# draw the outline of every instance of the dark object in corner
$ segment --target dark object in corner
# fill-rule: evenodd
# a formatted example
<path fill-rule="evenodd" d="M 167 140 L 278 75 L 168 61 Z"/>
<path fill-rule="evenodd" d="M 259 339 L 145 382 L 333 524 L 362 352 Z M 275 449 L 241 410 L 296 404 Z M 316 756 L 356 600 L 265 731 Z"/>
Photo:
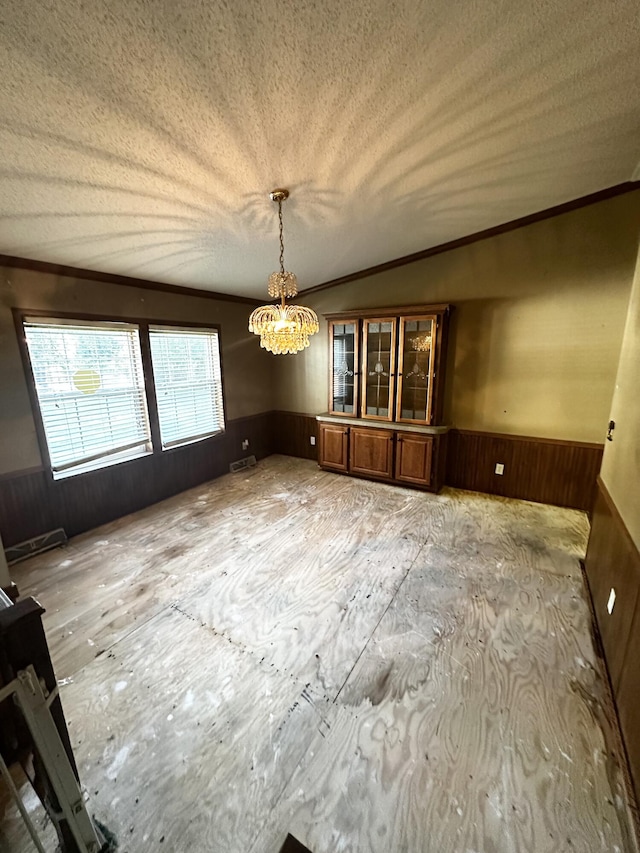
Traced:
<path fill-rule="evenodd" d="M 93 819 L 94 824 L 101 833 L 105 841 L 103 846 L 100 851 L 100 853 L 115 853 L 118 848 L 118 841 L 116 836 L 104 825 L 100 821 L 96 819 L 94 814 Z"/>
<path fill-rule="evenodd" d="M 289 833 L 279 853 L 311 853 L 311 851 L 300 842 L 292 836 Z"/>
<path fill-rule="evenodd" d="M 15 583 L 12 582 L 9 586 L 1 588 L 3 592 L 7 595 L 10 600 L 14 603 L 18 600 L 19 596 L 19 592 L 18 588 Z"/>

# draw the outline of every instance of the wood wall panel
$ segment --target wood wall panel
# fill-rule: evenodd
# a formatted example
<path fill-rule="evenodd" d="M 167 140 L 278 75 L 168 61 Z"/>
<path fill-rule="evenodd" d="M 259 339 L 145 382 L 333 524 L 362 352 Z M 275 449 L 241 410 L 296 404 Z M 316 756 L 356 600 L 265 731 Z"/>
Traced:
<path fill-rule="evenodd" d="M 640 795 L 640 656 L 637 652 L 640 648 L 640 554 L 604 484 L 598 477 L 597 494 L 585 563 L 586 574 L 621 726 L 636 792 Z M 616 601 L 611 615 L 606 609 L 611 587 L 616 590 Z"/>
<path fill-rule="evenodd" d="M 69 537 L 140 509 L 228 472 L 230 462 L 253 453 L 259 460 L 272 452 L 271 412 L 228 422 L 225 433 L 206 440 L 73 477 L 55 481 L 43 470 L 0 479 L 0 532 L 5 548 L 61 526 Z M 243 452 L 241 444 L 243 439 L 249 439 L 249 449 Z"/>
<path fill-rule="evenodd" d="M 629 636 L 640 590 L 640 567 L 637 563 L 637 551 L 604 485 L 598 480 L 597 496 L 592 517 L 592 525 L 585 565 L 589 587 L 614 693 L 618 689 Z M 616 600 L 612 615 L 606 610 L 611 588 L 616 589 Z"/>
<path fill-rule="evenodd" d="M 476 432 L 452 429 L 449 434 L 447 461 L 446 485 L 493 494 L 591 511 L 595 495 L 595 483 L 600 467 L 603 450 L 602 445 Z M 506 466 L 503 476 L 494 473 L 496 463 L 502 463 Z"/>
<path fill-rule="evenodd" d="M 259 459 L 277 453 L 317 460 L 317 445 L 312 445 L 309 438 L 319 436 L 318 424 L 314 415 L 276 411 L 228 422 L 226 434 L 198 443 L 64 480 L 52 481 L 46 471 L 33 470 L 14 476 L 0 477 L 0 532 L 7 547 L 58 527 L 63 527 L 68 536 L 72 536 L 226 473 L 230 462 L 252 453 Z M 451 430 L 449 434 L 445 484 L 461 488 L 588 510 L 592 507 L 593 486 L 600 464 L 602 446 Z M 496 461 L 505 463 L 505 476 L 492 473 Z M 248 451 L 242 451 L 241 442 L 246 437 L 251 442 Z"/>
<path fill-rule="evenodd" d="M 57 522 L 59 507 L 49 500 L 48 483 L 49 477 L 44 470 L 31 471 L 23 475 L 0 479 L 0 533 L 5 547 L 24 541 L 39 533 L 46 532 L 60 526 Z"/>
<path fill-rule="evenodd" d="M 319 433 L 318 424 L 314 415 L 280 411 L 274 411 L 272 415 L 272 440 L 273 452 L 307 459 L 318 460 L 318 449 L 317 445 Z M 316 444 L 312 445 L 310 441 L 311 436 L 316 438 Z"/>
<path fill-rule="evenodd" d="M 441 479 L 449 486 L 549 504 L 591 511 L 595 497 L 595 484 L 602 460 L 603 445 L 451 429 L 447 436 L 446 470 Z M 310 445 L 309 436 L 319 434 L 315 416 L 301 413 L 273 412 L 273 452 L 317 460 L 317 448 Z M 494 470 L 496 461 L 505 464 L 505 475 L 495 475 Z"/>
<path fill-rule="evenodd" d="M 640 648 L 640 609 L 637 605 L 629 634 L 627 644 L 627 650 L 616 696 L 619 717 L 631 773 L 637 799 L 640 798 L 640 656 L 637 652 Z"/>

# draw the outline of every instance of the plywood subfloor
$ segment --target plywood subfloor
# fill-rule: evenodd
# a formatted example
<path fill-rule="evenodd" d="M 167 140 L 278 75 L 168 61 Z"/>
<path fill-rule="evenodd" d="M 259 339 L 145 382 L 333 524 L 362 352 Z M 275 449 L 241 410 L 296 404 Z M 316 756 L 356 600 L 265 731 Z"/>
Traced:
<path fill-rule="evenodd" d="M 14 569 L 22 593 L 35 595 L 47 609 L 45 622 L 82 778 L 91 796 L 90 811 L 119 835 L 121 852 L 152 850 L 277 853 L 289 831 L 314 853 L 532 853 L 635 851 L 614 725 L 599 661 L 593 649 L 589 611 L 578 560 L 584 553 L 588 528 L 583 513 L 450 490 L 435 496 L 321 472 L 314 463 L 274 456 L 248 472 L 227 476 L 73 540 L 66 548 L 34 558 Z M 6 811 L 0 837 L 12 852 L 31 849 L 11 809 Z"/>

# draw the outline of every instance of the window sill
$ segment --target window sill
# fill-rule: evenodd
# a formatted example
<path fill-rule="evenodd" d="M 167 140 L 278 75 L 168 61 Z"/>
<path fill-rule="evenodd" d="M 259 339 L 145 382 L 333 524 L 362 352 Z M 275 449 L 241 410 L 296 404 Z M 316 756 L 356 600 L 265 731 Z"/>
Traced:
<path fill-rule="evenodd" d="M 53 471 L 52 474 L 54 481 L 64 480 L 75 476 L 100 470 L 147 456 L 153 455 L 153 451 L 149 449 L 145 449 L 121 454 L 115 455 L 106 459 L 97 460 L 62 471 Z"/>
<path fill-rule="evenodd" d="M 186 446 L 191 445 L 208 440 L 217 436 L 223 435 L 225 432 L 225 428 L 182 441 L 178 443 L 171 443 L 170 445 L 162 447 L 162 453 L 168 452 L 182 448 Z"/>

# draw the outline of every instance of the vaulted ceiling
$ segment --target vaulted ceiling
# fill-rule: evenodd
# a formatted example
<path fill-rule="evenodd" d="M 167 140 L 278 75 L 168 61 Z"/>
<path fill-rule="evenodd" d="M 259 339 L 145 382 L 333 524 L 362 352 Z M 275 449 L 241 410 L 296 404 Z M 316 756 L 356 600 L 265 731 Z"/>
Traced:
<path fill-rule="evenodd" d="M 288 186 L 292 196 L 285 206 L 286 267 L 295 271 L 304 288 L 520 217 L 631 179 L 640 159 L 640 13 L 637 0 L 507 0 L 499 1 L 403 0 L 60 0 L 2 0 L 0 16 L 0 253 L 258 298 L 266 296 L 266 279 L 278 261 L 276 209 L 267 194 L 276 186 Z"/>

